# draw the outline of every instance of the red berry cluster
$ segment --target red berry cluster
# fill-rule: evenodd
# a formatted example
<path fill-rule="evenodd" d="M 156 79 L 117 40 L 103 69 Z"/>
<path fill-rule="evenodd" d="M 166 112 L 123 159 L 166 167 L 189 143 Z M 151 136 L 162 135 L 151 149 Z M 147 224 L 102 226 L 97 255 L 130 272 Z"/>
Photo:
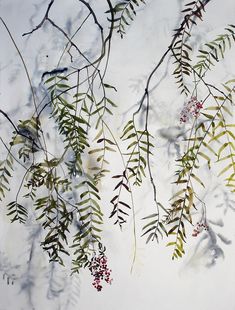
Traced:
<path fill-rule="evenodd" d="M 107 265 L 107 258 L 104 253 L 100 253 L 98 256 L 94 256 L 91 260 L 91 263 L 89 269 L 91 273 L 91 274 L 94 278 L 94 280 L 92 284 L 97 290 L 97 291 L 101 291 L 102 290 L 102 286 L 101 283 L 103 280 L 109 284 L 111 284 L 113 279 L 110 278 L 111 272 Z"/>
<path fill-rule="evenodd" d="M 199 102 L 196 97 L 191 97 L 191 99 L 185 104 L 183 109 L 180 114 L 180 121 L 181 123 L 185 123 L 189 121 L 190 117 L 192 116 L 196 118 L 199 116 L 200 112 L 200 111 L 203 107 L 203 103 L 201 101 Z"/>
<path fill-rule="evenodd" d="M 208 224 L 204 221 L 205 222 L 200 221 L 199 223 L 198 221 L 193 231 L 192 235 L 193 237 L 197 237 L 199 233 L 200 234 L 203 230 L 208 231 L 209 229 L 209 228 Z"/>

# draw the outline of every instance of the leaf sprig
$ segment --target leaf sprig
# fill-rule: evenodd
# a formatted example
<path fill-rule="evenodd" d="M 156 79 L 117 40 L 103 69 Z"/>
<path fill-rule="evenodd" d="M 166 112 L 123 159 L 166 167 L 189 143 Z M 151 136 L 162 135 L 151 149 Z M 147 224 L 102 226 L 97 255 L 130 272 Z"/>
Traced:
<path fill-rule="evenodd" d="M 82 190 L 82 193 L 80 195 L 80 201 L 76 203 L 76 208 L 78 223 L 77 227 L 78 229 L 73 239 L 73 243 L 71 247 L 74 251 L 73 267 L 72 268 L 73 273 L 78 272 L 80 268 L 88 266 L 89 262 L 89 257 L 90 253 L 94 250 L 95 246 L 100 244 L 101 237 L 100 234 L 102 230 L 100 227 L 103 223 L 103 214 L 101 210 L 100 204 L 100 200 L 99 191 L 96 185 L 95 179 L 90 176 L 87 176 L 87 179 L 81 182 L 76 188 Z"/>
<path fill-rule="evenodd" d="M 190 92 L 185 80 L 185 76 L 190 76 L 192 71 L 191 64 L 190 53 L 192 52 L 192 48 L 189 44 L 189 40 L 191 36 L 190 32 L 193 26 L 197 24 L 196 19 L 202 20 L 202 12 L 205 11 L 204 5 L 202 1 L 198 0 L 199 1 L 193 1 L 185 5 L 185 9 L 181 11 L 185 14 L 182 24 L 181 22 L 181 28 L 175 29 L 175 33 L 174 37 L 175 41 L 171 49 L 174 60 L 175 58 L 174 64 L 176 64 L 176 67 L 173 73 L 175 77 L 178 87 L 181 91 L 182 94 L 188 95 Z"/>
<path fill-rule="evenodd" d="M 122 39 L 125 34 L 127 25 L 128 26 L 130 26 L 130 24 L 134 19 L 137 13 L 136 12 L 136 8 L 140 6 L 142 4 L 146 4 L 144 0 L 122 0 L 115 5 L 112 10 L 114 14 L 114 21 L 113 19 L 114 24 L 113 29 L 117 29 L 117 33 L 119 33 Z M 106 13 L 110 12 L 111 11 L 107 11 Z M 108 20 L 112 21 L 109 19 L 108 19 Z"/>
<path fill-rule="evenodd" d="M 1 202 L 4 197 L 5 199 L 5 193 L 6 191 L 10 191 L 9 184 L 9 180 L 12 176 L 12 172 L 14 171 L 13 166 L 13 159 L 10 153 L 8 152 L 6 159 L 0 162 L 0 200 Z"/>
<path fill-rule="evenodd" d="M 116 224 L 114 225 L 119 224 L 119 227 L 122 228 L 122 225 L 127 222 L 126 221 L 125 217 L 130 215 L 127 212 L 128 209 L 131 209 L 130 205 L 125 200 L 124 202 L 122 198 L 121 200 L 121 194 L 123 189 L 128 193 L 130 193 L 130 190 L 129 183 L 126 170 L 124 170 L 122 174 L 113 176 L 113 178 L 118 179 L 118 182 L 114 188 L 114 192 L 115 190 L 117 192 L 114 197 L 110 201 L 113 206 L 113 210 L 111 211 L 110 218 L 116 216 L 117 220 L 113 223 Z"/>
<path fill-rule="evenodd" d="M 121 138 L 124 142 L 127 141 L 128 143 L 127 149 L 127 153 L 124 153 L 125 156 L 128 156 L 127 163 L 127 168 L 129 172 L 129 179 L 133 179 L 133 185 L 141 186 L 142 182 L 144 177 L 146 177 L 145 170 L 147 166 L 147 162 L 146 155 L 152 155 L 151 150 L 154 146 L 149 140 L 153 138 L 153 137 L 148 130 L 137 130 L 137 129 L 133 120 L 131 120 L 123 127 L 123 132 Z"/>
<path fill-rule="evenodd" d="M 204 47 L 199 50 L 199 55 L 197 56 L 199 60 L 195 66 L 194 67 L 194 68 L 198 73 L 200 77 L 203 77 L 208 70 L 211 70 L 212 67 L 221 60 L 224 59 L 224 55 L 227 49 L 230 49 L 232 45 L 235 41 L 235 26 L 233 25 L 227 25 L 229 26 L 226 29 L 225 27 L 226 33 L 218 35 L 214 40 L 207 43 L 206 43 Z"/>

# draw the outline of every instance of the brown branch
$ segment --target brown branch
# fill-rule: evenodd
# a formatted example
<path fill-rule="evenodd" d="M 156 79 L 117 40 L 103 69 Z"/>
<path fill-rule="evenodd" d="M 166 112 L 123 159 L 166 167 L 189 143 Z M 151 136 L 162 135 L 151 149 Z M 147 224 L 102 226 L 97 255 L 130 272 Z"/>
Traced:
<path fill-rule="evenodd" d="M 137 110 L 133 114 L 133 116 L 137 115 L 140 111 L 147 96 L 149 92 L 149 86 L 152 79 L 152 78 L 160 66 L 164 61 L 169 52 L 171 51 L 178 37 L 183 29 L 187 24 L 190 17 L 195 17 L 198 12 L 199 9 L 197 9 L 190 14 L 186 15 L 181 23 L 180 27 L 177 30 L 170 44 L 165 52 L 155 67 L 150 74 L 147 79 L 145 90 L 143 95 L 139 103 L 139 106 Z M 208 4 L 211 0 L 205 0 L 203 3 L 203 8 Z"/>
<path fill-rule="evenodd" d="M 0 113 L 9 121 L 14 128 L 17 133 L 18 133 L 18 129 L 17 128 L 13 122 L 10 118 L 7 113 L 6 113 L 2 110 L 0 108 Z"/>
<path fill-rule="evenodd" d="M 22 34 L 22 36 L 30 35 L 31 34 L 36 31 L 43 26 L 43 25 L 46 20 L 48 20 L 48 18 L 49 12 L 54 2 L 54 0 L 51 0 L 51 1 L 48 6 L 47 10 L 43 19 L 42 20 L 35 28 L 28 32 Z"/>
<path fill-rule="evenodd" d="M 93 17 L 95 23 L 95 25 L 96 23 L 99 28 L 101 32 L 103 32 L 103 28 L 99 22 L 98 21 L 95 13 L 91 7 L 89 3 L 84 0 L 79 0 L 79 2 L 83 3 L 88 9 L 90 12 L 90 13 Z"/>
<path fill-rule="evenodd" d="M 82 53 L 78 47 L 69 37 L 67 33 L 52 20 L 48 17 L 47 16 L 47 20 L 51 23 L 51 25 L 54 27 L 63 34 L 68 41 L 71 45 L 72 46 L 76 49 L 81 56 L 88 62 L 90 66 L 94 67 L 95 70 L 97 70 L 99 69 L 95 67 L 93 63 L 91 63 L 89 59 Z"/>

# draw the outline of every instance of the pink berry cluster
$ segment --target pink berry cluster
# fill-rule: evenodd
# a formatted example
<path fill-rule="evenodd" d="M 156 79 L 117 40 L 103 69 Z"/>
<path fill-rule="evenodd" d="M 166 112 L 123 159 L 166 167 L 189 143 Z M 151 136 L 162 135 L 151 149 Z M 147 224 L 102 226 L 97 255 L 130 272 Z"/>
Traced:
<path fill-rule="evenodd" d="M 200 234 L 203 230 L 208 231 L 209 229 L 209 227 L 207 223 L 206 222 L 205 220 L 204 222 L 202 221 L 199 222 L 198 221 L 193 231 L 192 235 L 193 237 L 197 237 L 199 233 Z"/>
<path fill-rule="evenodd" d="M 97 256 L 93 256 L 93 258 L 91 260 L 91 264 L 89 268 L 90 271 L 92 276 L 94 277 L 94 280 L 92 284 L 97 290 L 97 291 L 101 291 L 102 289 L 102 287 L 101 282 L 104 281 L 108 283 L 109 284 L 111 284 L 113 279 L 111 277 L 110 279 L 111 271 L 107 265 L 107 258 L 104 253 L 99 253 L 99 255 Z"/>
<path fill-rule="evenodd" d="M 198 101 L 196 97 L 194 96 L 192 97 L 191 97 L 189 101 L 185 104 L 183 109 L 180 114 L 180 121 L 181 123 L 185 123 L 189 121 L 190 117 L 192 116 L 196 118 L 199 116 L 200 112 L 200 111 L 203 107 L 203 105 L 202 101 Z"/>

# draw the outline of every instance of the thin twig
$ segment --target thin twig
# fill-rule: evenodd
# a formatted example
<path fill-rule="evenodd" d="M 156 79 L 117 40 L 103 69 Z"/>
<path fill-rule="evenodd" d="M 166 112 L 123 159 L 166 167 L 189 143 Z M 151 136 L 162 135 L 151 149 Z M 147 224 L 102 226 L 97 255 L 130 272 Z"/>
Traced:
<path fill-rule="evenodd" d="M 18 129 L 10 118 L 7 113 L 0 109 L 0 113 L 8 120 L 13 127 L 18 134 Z"/>
<path fill-rule="evenodd" d="M 20 58 L 24 67 L 25 71 L 30 87 L 33 99 L 35 110 L 37 113 L 37 107 L 36 100 L 32 83 L 27 67 L 23 57 L 13 37 L 8 27 L 2 18 L 0 16 L 0 19 L 2 23 L 7 31 L 10 38 L 15 47 Z"/>
<path fill-rule="evenodd" d="M 49 4 L 44 17 L 42 20 L 35 28 L 28 32 L 22 34 L 22 36 L 30 35 L 31 34 L 36 31 L 43 26 L 44 22 L 48 19 L 49 12 L 54 2 L 54 0 L 51 0 L 51 2 Z"/>

